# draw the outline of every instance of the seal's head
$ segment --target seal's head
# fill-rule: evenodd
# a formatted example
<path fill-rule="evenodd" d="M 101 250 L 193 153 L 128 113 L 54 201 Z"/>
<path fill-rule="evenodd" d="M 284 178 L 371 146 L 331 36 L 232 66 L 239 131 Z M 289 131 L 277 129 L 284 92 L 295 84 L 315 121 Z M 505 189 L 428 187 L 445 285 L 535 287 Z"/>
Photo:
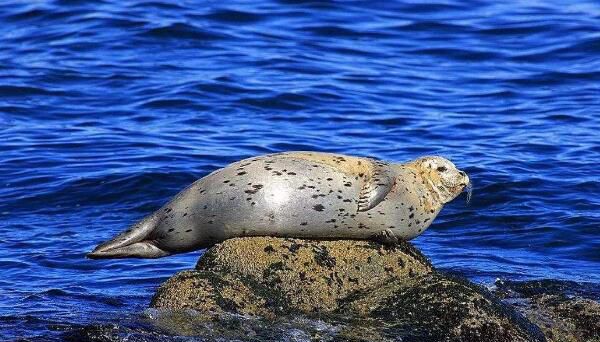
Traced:
<path fill-rule="evenodd" d="M 457 169 L 455 165 L 447 159 L 437 156 L 427 156 L 415 160 L 414 164 L 430 189 L 442 203 L 448 203 L 460 194 L 466 188 L 470 190 L 470 180 L 466 173 Z"/>

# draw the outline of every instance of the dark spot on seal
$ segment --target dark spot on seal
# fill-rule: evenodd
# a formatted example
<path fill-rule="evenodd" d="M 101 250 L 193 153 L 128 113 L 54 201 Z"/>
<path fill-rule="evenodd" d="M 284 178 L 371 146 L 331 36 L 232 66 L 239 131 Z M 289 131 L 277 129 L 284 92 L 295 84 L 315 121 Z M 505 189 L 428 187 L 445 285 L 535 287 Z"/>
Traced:
<path fill-rule="evenodd" d="M 291 175 L 296 175 L 296 173 L 294 172 L 289 172 L 286 174 Z"/>
<path fill-rule="evenodd" d="M 307 222 L 303 222 L 299 225 L 304 226 L 308 225 L 307 224 Z"/>
<path fill-rule="evenodd" d="M 269 245 L 264 248 L 264 252 L 269 253 L 275 252 L 275 248 L 274 250 L 273 246 Z"/>
<path fill-rule="evenodd" d="M 230 180 L 226 180 L 222 182 L 225 183 L 225 184 L 230 182 Z"/>
<path fill-rule="evenodd" d="M 313 206 L 313 209 L 316 211 L 322 211 L 326 208 L 321 204 L 316 204 L 318 205 Z"/>
<path fill-rule="evenodd" d="M 169 231 L 167 232 L 172 232 L 176 229 L 173 228 L 171 228 L 167 230 Z"/>
<path fill-rule="evenodd" d="M 189 229 L 184 232 L 188 232 L 188 233 L 192 231 L 192 229 Z"/>
<path fill-rule="evenodd" d="M 325 180 L 330 181 L 334 180 L 332 179 L 334 178 L 328 178 Z"/>
<path fill-rule="evenodd" d="M 243 171 L 236 174 L 240 176 L 243 175 L 244 175 L 248 172 Z"/>
<path fill-rule="evenodd" d="M 414 218 L 414 213 L 411 213 L 409 216 L 409 218 L 412 218 L 410 219 Z"/>

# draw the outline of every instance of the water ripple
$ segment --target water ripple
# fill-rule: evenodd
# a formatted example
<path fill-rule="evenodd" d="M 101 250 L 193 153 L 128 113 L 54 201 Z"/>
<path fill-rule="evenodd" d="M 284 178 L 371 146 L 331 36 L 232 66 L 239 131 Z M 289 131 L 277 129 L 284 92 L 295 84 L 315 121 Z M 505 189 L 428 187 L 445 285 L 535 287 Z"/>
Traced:
<path fill-rule="evenodd" d="M 290 150 L 320 150 L 403 161 L 427 154 L 445 155 L 471 175 L 475 194 L 467 206 L 464 194 L 445 208 L 432 227 L 415 242 L 436 265 L 487 283 L 497 277 L 510 279 L 549 278 L 600 284 L 600 207 L 597 162 L 600 158 L 600 59 L 600 7 L 595 2 L 559 3 L 437 1 L 432 3 L 380 2 L 267 1 L 256 4 L 235 1 L 201 6 L 184 1 L 85 2 L 81 1 L 27 2 L 10 0 L 0 3 L 0 223 L 0 329 L 7 339 L 61 340 L 59 331 L 90 322 L 111 322 L 143 309 L 158 284 L 177 271 L 193 266 L 199 252 L 157 260 L 86 261 L 83 256 L 91 247 L 155 209 L 194 180 L 226 164 L 252 155 Z"/>

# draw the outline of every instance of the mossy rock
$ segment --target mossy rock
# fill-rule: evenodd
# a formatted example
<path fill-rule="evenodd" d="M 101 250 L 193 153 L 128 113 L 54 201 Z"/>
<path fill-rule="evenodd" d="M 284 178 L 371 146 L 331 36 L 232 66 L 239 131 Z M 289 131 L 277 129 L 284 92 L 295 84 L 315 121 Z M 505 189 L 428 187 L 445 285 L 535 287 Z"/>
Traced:
<path fill-rule="evenodd" d="M 327 313 L 337 309 L 339 300 L 355 292 L 375 288 L 392 280 L 400 281 L 432 272 L 432 266 L 423 255 L 408 243 L 402 243 L 393 248 L 367 241 L 338 240 L 334 241 L 319 241 L 265 237 L 230 239 L 209 249 L 199 261 L 195 270 L 180 272 L 161 286 L 152 301 L 151 307 L 175 309 L 192 308 L 202 312 L 229 312 L 270 317 L 281 313 Z"/>
<path fill-rule="evenodd" d="M 598 300 L 600 296 L 600 287 L 594 284 L 578 283 L 570 281 L 560 281 L 548 279 L 529 281 L 496 281 L 496 295 L 503 299 L 508 304 L 513 306 L 532 322 L 539 326 L 549 341 L 556 342 L 600 342 L 600 304 Z"/>
<path fill-rule="evenodd" d="M 486 290 L 464 279 L 435 272 L 412 279 L 408 282 L 392 282 L 367 293 L 359 294 L 347 299 L 347 303 L 338 310 L 340 314 L 361 316 L 370 319 L 383 320 L 382 329 L 386 337 L 402 337 L 404 341 L 472 341 L 501 342 L 524 341 L 545 341 L 538 328 L 504 305 Z"/>
<path fill-rule="evenodd" d="M 195 270 L 180 272 L 163 284 L 153 298 L 151 306 L 164 312 L 191 309 L 198 314 L 195 319 L 185 320 L 184 328 L 173 327 L 173 332 L 194 336 L 194 326 L 202 326 L 201 321 L 221 322 L 228 315 L 239 315 L 260 322 L 270 321 L 279 326 L 303 317 L 331 325 L 330 339 L 324 339 L 315 328 L 293 328 L 314 340 L 357 341 L 477 341 L 495 342 L 516 341 L 545 341 L 544 337 L 538 328 L 495 298 L 486 290 L 467 281 L 437 272 L 423 255 L 409 243 L 403 242 L 393 248 L 367 241 L 341 240 L 324 241 L 262 237 L 230 239 L 209 249 L 198 262 Z M 240 336 L 261 335 L 260 328 L 253 333 L 243 332 Z M 162 324 L 162 330 L 172 326 Z M 263 326 L 252 323 L 252 327 Z"/>

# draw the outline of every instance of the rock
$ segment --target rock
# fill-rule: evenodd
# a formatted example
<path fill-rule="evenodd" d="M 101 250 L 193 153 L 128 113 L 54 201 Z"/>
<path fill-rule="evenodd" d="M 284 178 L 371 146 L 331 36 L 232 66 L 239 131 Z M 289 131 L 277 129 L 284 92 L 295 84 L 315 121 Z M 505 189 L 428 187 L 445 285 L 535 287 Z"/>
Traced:
<path fill-rule="evenodd" d="M 175 312 L 193 308 L 196 316 L 185 321 L 221 321 L 226 315 L 240 315 L 251 318 L 255 322 L 271 321 L 275 325 L 288 325 L 306 340 L 387 341 L 545 341 L 539 329 L 483 289 L 464 280 L 442 274 L 436 271 L 422 254 L 406 241 L 392 248 L 367 241 L 318 241 L 264 237 L 229 239 L 208 250 L 199 261 L 195 269 L 178 273 L 160 287 L 150 305 L 162 312 Z M 320 329 L 289 323 L 302 317 L 314 323 L 316 319 L 329 327 L 327 335 Z M 178 329 L 176 324 L 168 324 L 175 333 L 194 335 L 189 329 Z M 245 336 L 252 335 L 246 331 Z"/>
<path fill-rule="evenodd" d="M 387 322 L 382 334 L 388 337 L 405 336 L 425 341 L 528 341 L 543 340 L 539 330 L 529 322 L 501 303 L 486 290 L 464 279 L 435 272 L 424 276 L 420 276 L 405 282 L 392 282 L 382 287 L 373 290 L 366 294 L 362 294 L 348 300 L 348 304 L 339 311 L 345 314 L 357 314 L 370 318 L 378 318 Z"/>
<path fill-rule="evenodd" d="M 401 243 L 395 248 L 386 248 L 370 241 L 314 241 L 295 239 L 283 239 L 266 237 L 230 239 L 208 250 L 199 261 L 194 271 L 180 272 L 160 287 L 152 302 L 151 307 L 176 309 L 191 308 L 201 312 L 232 312 L 241 314 L 271 317 L 285 313 L 328 313 L 337 309 L 339 300 L 354 292 L 378 287 L 394 279 L 407 279 L 432 272 L 432 266 L 423 255 L 407 243 Z"/>
<path fill-rule="evenodd" d="M 600 342 L 600 304 L 598 300 L 600 296 L 600 289 L 592 284 L 584 284 L 565 281 L 547 280 L 542 280 L 518 282 L 512 281 L 497 281 L 495 293 L 507 303 L 513 306 L 531 321 L 539 326 L 549 341 L 564 342 L 581 341 Z"/>

